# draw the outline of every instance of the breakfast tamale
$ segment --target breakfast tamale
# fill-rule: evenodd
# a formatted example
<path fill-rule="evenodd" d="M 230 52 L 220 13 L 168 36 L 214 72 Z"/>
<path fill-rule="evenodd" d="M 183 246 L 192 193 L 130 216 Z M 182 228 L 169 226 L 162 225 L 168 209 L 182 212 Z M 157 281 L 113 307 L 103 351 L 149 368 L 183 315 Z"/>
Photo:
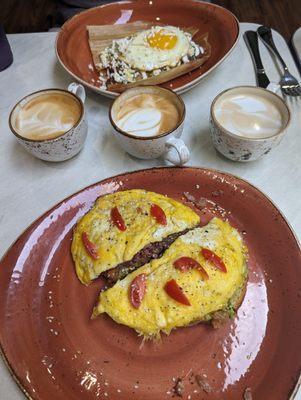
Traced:
<path fill-rule="evenodd" d="M 102 82 L 110 91 L 121 92 L 125 89 L 139 85 L 156 85 L 166 82 L 200 67 L 210 57 L 211 49 L 208 39 L 208 33 L 201 33 L 193 27 L 180 28 L 171 26 L 165 26 L 148 22 L 139 21 L 132 23 L 115 25 L 87 26 L 90 47 L 95 68 L 99 72 Z"/>

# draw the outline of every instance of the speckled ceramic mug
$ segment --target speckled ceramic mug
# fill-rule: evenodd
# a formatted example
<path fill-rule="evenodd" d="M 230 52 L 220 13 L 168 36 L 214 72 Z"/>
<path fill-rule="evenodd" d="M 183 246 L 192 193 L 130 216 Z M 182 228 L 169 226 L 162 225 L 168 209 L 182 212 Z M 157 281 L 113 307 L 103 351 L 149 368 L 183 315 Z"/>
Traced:
<path fill-rule="evenodd" d="M 115 99 L 110 108 L 109 112 L 109 116 L 113 129 L 113 133 L 119 143 L 126 152 L 138 158 L 145 159 L 154 159 L 163 156 L 165 160 L 170 162 L 175 165 L 184 165 L 189 159 L 190 153 L 186 145 L 180 137 L 182 135 L 186 111 L 184 102 L 179 96 L 170 90 L 156 86 L 142 86 L 129 89 L 125 91 Z M 132 92 L 137 93 L 140 89 L 142 93 L 153 93 L 165 96 L 169 96 L 171 101 L 176 105 L 179 112 L 179 119 L 175 123 L 174 128 L 166 132 L 161 133 L 154 136 L 147 136 L 149 137 L 133 135 L 119 128 L 115 121 L 114 115 L 116 107 L 123 103 Z"/>
<path fill-rule="evenodd" d="M 220 93 L 212 102 L 210 114 L 210 132 L 212 141 L 215 148 L 226 157 L 234 161 L 239 161 L 244 162 L 257 160 L 267 154 L 281 142 L 287 130 L 290 120 L 290 111 L 283 99 L 271 91 L 262 88 L 250 86 L 240 86 L 228 89 Z M 228 96 L 233 95 L 241 95 L 259 96 L 268 101 L 278 110 L 281 117 L 281 124 L 278 131 L 270 136 L 266 137 L 248 137 L 232 132 L 219 122 L 216 115 L 217 105 Z"/>
<path fill-rule="evenodd" d="M 43 160 L 55 162 L 68 160 L 80 152 L 84 144 L 87 134 L 87 123 L 85 117 L 85 113 L 84 104 L 86 95 L 84 87 L 81 85 L 76 83 L 72 83 L 68 86 L 68 90 L 58 89 L 47 89 L 38 91 L 28 95 L 19 101 L 12 110 L 9 117 L 9 125 L 12 132 L 15 136 L 20 144 L 32 155 Z M 78 103 L 80 108 L 80 117 L 71 129 L 54 138 L 41 140 L 29 139 L 22 136 L 15 128 L 14 123 L 15 114 L 22 107 L 34 98 L 44 94 L 63 93 L 74 97 Z"/>

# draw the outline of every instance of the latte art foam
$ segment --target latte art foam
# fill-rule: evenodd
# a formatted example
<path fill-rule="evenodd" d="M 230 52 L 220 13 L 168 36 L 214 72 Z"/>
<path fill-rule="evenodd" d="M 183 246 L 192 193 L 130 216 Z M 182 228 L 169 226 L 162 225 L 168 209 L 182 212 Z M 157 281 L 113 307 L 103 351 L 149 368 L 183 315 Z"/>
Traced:
<path fill-rule="evenodd" d="M 30 100 L 16 110 L 16 115 L 14 119 L 14 127 L 17 132 L 18 133 L 25 138 L 33 140 L 39 140 L 52 139 L 57 137 L 74 127 L 79 120 L 81 115 L 81 108 L 79 103 L 73 96 L 62 93 L 44 93 Z"/>
<path fill-rule="evenodd" d="M 179 120 L 179 113 L 177 107 L 168 99 L 155 93 L 141 93 L 133 96 L 126 100 L 115 116 L 115 122 L 117 126 L 125 132 L 136 136 L 145 137 L 152 137 L 172 130 L 177 124 Z"/>
<path fill-rule="evenodd" d="M 215 116 L 218 122 L 231 133 L 248 138 L 266 138 L 275 135 L 282 129 L 283 123 L 283 118 L 277 106 L 271 101 L 264 97 L 249 94 L 230 94 L 221 99 L 216 105 L 215 110 Z"/>

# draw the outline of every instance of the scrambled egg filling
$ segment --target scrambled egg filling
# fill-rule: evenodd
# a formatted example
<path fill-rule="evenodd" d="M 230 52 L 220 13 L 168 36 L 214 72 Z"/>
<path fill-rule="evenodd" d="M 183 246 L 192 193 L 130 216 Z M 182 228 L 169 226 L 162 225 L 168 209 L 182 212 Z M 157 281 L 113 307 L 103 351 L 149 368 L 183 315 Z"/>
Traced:
<path fill-rule="evenodd" d="M 75 229 L 71 249 L 78 277 L 82 283 L 88 284 L 103 272 L 112 268 L 125 261 L 131 260 L 134 255 L 150 243 L 160 241 L 169 235 L 198 225 L 199 217 L 192 209 L 174 200 L 163 195 L 138 189 L 121 191 L 101 197 L 96 202 L 93 208 L 80 220 Z M 153 203 L 160 206 L 166 215 L 167 225 L 161 225 L 150 215 L 150 208 Z M 110 212 L 114 207 L 118 207 L 127 229 L 122 232 L 112 221 Z M 94 259 L 89 255 L 83 243 L 82 236 L 84 231 L 97 252 L 98 258 Z"/>
<path fill-rule="evenodd" d="M 246 249 L 238 232 L 226 222 L 215 217 L 209 224 L 201 228 L 197 228 L 178 238 L 163 255 L 160 259 L 154 260 L 130 274 L 111 288 L 99 294 L 99 301 L 93 312 L 94 317 L 105 312 L 118 323 L 129 326 L 145 337 L 158 337 L 161 331 L 169 334 L 172 329 L 189 325 L 201 321 L 210 320 L 213 313 L 231 306 L 231 301 L 236 295 L 239 290 L 243 290 L 247 277 L 246 256 Z M 139 308 L 134 308 L 130 301 L 129 292 L 130 285 L 135 277 L 142 273 L 146 274 L 146 291 Z M 209 279 L 204 280 L 198 271 L 194 269 L 183 272 L 174 267 L 173 262 L 182 256 L 188 256 L 199 262 L 209 275 Z M 164 289 L 166 282 L 172 279 L 176 280 L 191 304 L 190 306 L 181 304 L 169 296 Z M 209 261 L 204 259 L 201 253 L 202 248 L 209 249 L 222 259 L 227 269 L 226 273 L 219 270 Z"/>

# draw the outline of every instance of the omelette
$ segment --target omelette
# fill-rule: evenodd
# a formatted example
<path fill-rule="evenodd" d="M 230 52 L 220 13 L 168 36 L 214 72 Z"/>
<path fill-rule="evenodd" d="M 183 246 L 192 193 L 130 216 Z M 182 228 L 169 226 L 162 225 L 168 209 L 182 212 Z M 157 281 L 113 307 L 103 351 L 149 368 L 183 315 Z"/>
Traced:
<path fill-rule="evenodd" d="M 214 217 L 206 226 L 196 228 L 177 238 L 159 259 L 154 259 L 140 268 L 132 272 L 109 289 L 100 293 L 98 303 L 93 312 L 93 318 L 105 312 L 116 322 L 134 329 L 146 338 L 160 337 L 160 331 L 169 334 L 174 328 L 183 327 L 203 321 L 213 321 L 227 317 L 232 316 L 243 300 L 247 279 L 247 250 L 238 231 L 228 223 Z"/>
<path fill-rule="evenodd" d="M 148 262 L 153 258 L 159 257 L 174 240 L 199 224 L 200 218 L 192 209 L 175 200 L 163 195 L 139 189 L 120 191 L 100 197 L 92 208 L 78 223 L 74 231 L 71 250 L 78 278 L 84 284 L 88 284 L 94 279 L 101 275 L 113 284 L 135 269 L 140 267 Z"/>

